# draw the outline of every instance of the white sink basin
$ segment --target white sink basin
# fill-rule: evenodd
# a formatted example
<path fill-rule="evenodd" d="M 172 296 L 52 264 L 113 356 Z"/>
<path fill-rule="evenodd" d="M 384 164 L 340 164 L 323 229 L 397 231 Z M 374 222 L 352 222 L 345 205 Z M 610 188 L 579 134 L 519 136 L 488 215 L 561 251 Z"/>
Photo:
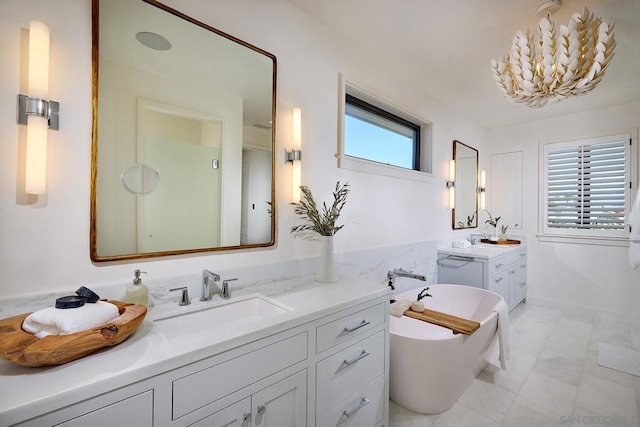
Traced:
<path fill-rule="evenodd" d="M 151 318 L 158 323 L 179 323 L 181 327 L 188 327 L 191 323 L 195 327 L 202 327 L 208 325 L 220 325 L 229 326 L 238 323 L 245 323 L 257 321 L 263 321 L 292 310 L 291 308 L 261 294 L 251 294 L 227 299 L 217 299 L 206 302 L 201 302 L 196 299 L 188 306 L 179 306 L 175 303 L 154 307 Z"/>

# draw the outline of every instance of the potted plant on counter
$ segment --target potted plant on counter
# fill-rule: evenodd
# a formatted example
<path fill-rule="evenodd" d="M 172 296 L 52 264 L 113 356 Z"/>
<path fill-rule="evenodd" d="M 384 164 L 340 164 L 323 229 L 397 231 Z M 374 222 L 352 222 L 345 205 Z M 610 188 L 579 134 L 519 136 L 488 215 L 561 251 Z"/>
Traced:
<path fill-rule="evenodd" d="M 299 202 L 293 202 L 294 207 L 294 212 L 303 219 L 305 223 L 292 227 L 290 232 L 297 234 L 308 231 L 316 233 L 321 243 L 320 267 L 316 276 L 316 280 L 320 282 L 336 282 L 338 279 L 335 268 L 333 245 L 334 235 L 345 225 L 337 225 L 337 221 L 346 202 L 349 191 L 349 183 L 341 185 L 339 181 L 336 184 L 333 194 L 334 201 L 330 207 L 324 202 L 319 210 L 309 186 L 300 186 L 303 197 Z"/>
<path fill-rule="evenodd" d="M 493 236 L 489 238 L 494 241 L 500 240 L 499 239 L 497 235 L 497 227 L 501 217 L 499 216 L 497 217 L 493 217 L 489 211 L 485 210 L 489 217 L 485 222 L 485 224 L 489 224 L 493 229 Z"/>

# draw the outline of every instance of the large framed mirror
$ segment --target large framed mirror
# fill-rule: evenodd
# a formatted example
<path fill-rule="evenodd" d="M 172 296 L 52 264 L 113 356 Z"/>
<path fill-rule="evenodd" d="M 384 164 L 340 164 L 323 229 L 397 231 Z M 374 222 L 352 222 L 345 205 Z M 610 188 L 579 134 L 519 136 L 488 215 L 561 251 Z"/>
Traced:
<path fill-rule="evenodd" d="M 452 210 L 452 225 L 453 229 L 475 228 L 478 226 L 478 199 L 477 195 L 478 183 L 478 150 L 457 140 L 453 140 L 453 158 L 455 162 L 455 206 Z"/>
<path fill-rule="evenodd" d="M 264 247 L 274 245 L 275 231 L 274 161 L 276 98 L 276 56 L 185 15 L 154 0 L 93 0 L 93 109 L 90 251 L 92 261 L 112 261 L 210 251 Z"/>

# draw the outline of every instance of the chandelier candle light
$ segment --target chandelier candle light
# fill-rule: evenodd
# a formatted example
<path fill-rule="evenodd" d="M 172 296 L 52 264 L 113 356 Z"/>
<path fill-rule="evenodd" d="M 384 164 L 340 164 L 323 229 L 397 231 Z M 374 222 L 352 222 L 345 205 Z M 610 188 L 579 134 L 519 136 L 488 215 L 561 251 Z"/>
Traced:
<path fill-rule="evenodd" d="M 536 108 L 544 106 L 549 100 L 557 102 L 568 97 L 582 95 L 594 89 L 603 77 L 606 69 L 613 55 L 616 44 L 613 31 L 614 24 L 603 22 L 601 18 L 595 16 L 585 7 L 582 14 L 576 13 L 571 17 L 568 26 L 560 25 L 560 37 L 556 39 L 556 26 L 549 18 L 551 8 L 559 8 L 560 0 L 550 0 L 539 7 L 537 11 L 548 11 L 547 16 L 541 19 L 538 26 L 540 39 L 536 40 L 528 31 L 518 31 L 514 37 L 509 53 L 498 60 L 491 60 L 493 76 L 502 93 L 510 102 Z"/>

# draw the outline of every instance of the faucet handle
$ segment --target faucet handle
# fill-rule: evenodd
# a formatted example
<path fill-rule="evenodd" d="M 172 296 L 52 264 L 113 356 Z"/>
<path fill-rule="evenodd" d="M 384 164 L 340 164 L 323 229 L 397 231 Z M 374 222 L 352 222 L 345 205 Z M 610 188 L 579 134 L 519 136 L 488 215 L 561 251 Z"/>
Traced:
<path fill-rule="evenodd" d="M 170 292 L 177 291 L 182 291 L 181 299 L 179 303 L 179 306 L 185 306 L 191 304 L 191 302 L 188 293 L 188 287 L 184 287 L 174 288 L 169 290 Z"/>
<path fill-rule="evenodd" d="M 223 281 L 222 286 L 221 297 L 224 298 L 229 298 L 230 296 L 230 294 L 228 282 L 238 280 L 237 278 L 233 278 L 231 279 L 227 279 Z"/>

